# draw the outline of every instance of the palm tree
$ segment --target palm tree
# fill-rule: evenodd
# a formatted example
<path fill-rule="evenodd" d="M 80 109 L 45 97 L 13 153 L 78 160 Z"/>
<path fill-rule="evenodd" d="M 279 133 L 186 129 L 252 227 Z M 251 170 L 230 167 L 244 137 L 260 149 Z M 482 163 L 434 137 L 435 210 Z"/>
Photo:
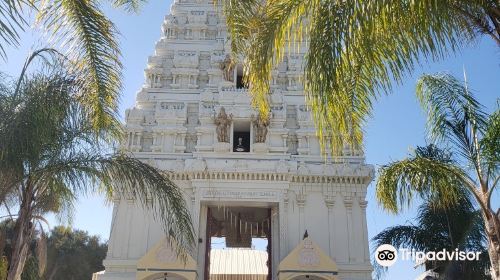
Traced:
<path fill-rule="evenodd" d="M 74 72 L 81 76 L 82 87 L 86 87 L 85 94 L 80 96 L 82 101 L 88 108 L 94 130 L 110 132 L 114 137 L 121 137 L 120 126 L 118 119 L 118 102 L 121 88 L 122 66 L 120 61 L 121 55 L 117 38 L 118 32 L 113 23 L 102 13 L 101 6 L 103 1 L 93 0 L 6 0 L 0 2 L 0 56 L 6 59 L 6 46 L 19 46 L 20 32 L 32 25 L 31 19 L 35 13 L 36 23 L 48 36 L 49 42 L 63 50 L 70 60 Z M 109 0 L 115 7 L 124 9 L 128 11 L 138 11 L 140 6 L 146 0 Z"/>
<path fill-rule="evenodd" d="M 421 61 L 440 59 L 478 37 L 478 34 L 486 34 L 500 46 L 500 3 L 496 0 L 447 0 L 395 1 L 383 0 L 353 1 L 281 0 L 271 1 L 249 0 L 219 0 L 223 6 L 231 36 L 231 42 L 235 60 L 241 57 L 246 81 L 249 86 L 255 104 L 264 116 L 269 113 L 269 100 L 271 75 L 273 68 L 283 61 L 285 53 L 305 49 L 304 75 L 303 80 L 306 97 L 312 109 L 318 133 L 324 145 L 328 140 L 333 152 L 340 153 L 345 143 L 350 143 L 352 148 L 361 146 L 363 124 L 372 111 L 373 103 L 380 94 L 390 92 L 393 82 L 402 83 L 406 75 Z"/>
<path fill-rule="evenodd" d="M 464 187 L 477 204 L 483 221 L 488 243 L 488 251 L 491 264 L 491 277 L 496 280 L 500 278 L 500 210 L 492 208 L 491 197 L 500 179 L 499 165 L 500 161 L 500 110 L 496 109 L 494 113 L 489 115 L 484 112 L 482 107 L 472 95 L 467 86 L 448 74 L 436 74 L 434 75 L 425 75 L 417 82 L 417 96 L 427 115 L 427 128 L 430 140 L 437 144 L 450 148 L 454 156 L 451 161 L 445 162 L 433 158 L 415 157 L 393 162 L 381 168 L 376 185 L 376 194 L 378 202 L 387 210 L 393 213 L 397 213 L 403 208 L 409 205 L 415 196 L 419 196 L 425 200 L 437 201 L 444 207 L 454 205 L 460 196 L 460 186 Z"/>
<path fill-rule="evenodd" d="M 426 270 L 435 272 L 442 276 L 438 279 L 452 279 L 456 280 L 475 279 L 492 279 L 484 274 L 490 266 L 485 245 L 486 237 L 480 212 L 475 210 L 469 194 L 464 187 L 460 186 L 461 191 L 456 203 L 447 208 L 442 207 L 432 200 L 426 201 L 419 207 L 415 224 L 394 226 L 383 230 L 372 239 L 375 248 L 383 244 L 390 244 L 398 248 L 412 249 L 423 252 L 447 250 L 452 251 L 457 248 L 462 251 L 470 251 L 481 252 L 481 259 L 477 261 L 425 261 Z M 444 163 L 452 163 L 451 155 L 431 144 L 425 147 L 418 147 L 411 159 L 421 158 L 433 160 Z"/>
<path fill-rule="evenodd" d="M 40 276 L 44 273 L 47 260 L 47 237 L 41 226 L 40 228 L 35 231 L 30 242 L 25 265 L 20 280 L 30 279 L 41 279 Z M 8 217 L 11 219 L 6 219 L 0 222 L 0 233 L 2 237 L 0 241 L 0 254 L 2 257 L 4 271 L 0 271 L 1 279 L 7 279 L 7 274 L 9 261 L 8 257 L 11 257 L 11 250 L 12 240 L 14 236 L 15 220 L 13 217 Z"/>
<path fill-rule="evenodd" d="M 35 219 L 48 211 L 56 212 L 71 204 L 81 195 L 93 193 L 103 193 L 109 198 L 131 198 L 137 200 L 139 204 L 152 210 L 156 218 L 161 221 L 168 236 L 174 238 L 178 245 L 178 252 L 182 257 L 192 245 L 194 237 L 190 216 L 180 189 L 157 169 L 138 160 L 122 152 L 114 152 L 106 138 L 106 133 L 98 133 L 93 127 L 92 114 L 79 100 L 80 86 L 74 76 L 58 63 L 43 64 L 42 70 L 29 74 L 26 65 L 21 76 L 16 83 L 1 82 L 0 88 L 0 204 L 14 200 L 19 208 L 15 220 L 14 236 L 7 280 L 19 279 L 27 257 L 29 242 L 33 236 Z M 36 52 L 36 56 L 42 56 L 46 52 Z"/>

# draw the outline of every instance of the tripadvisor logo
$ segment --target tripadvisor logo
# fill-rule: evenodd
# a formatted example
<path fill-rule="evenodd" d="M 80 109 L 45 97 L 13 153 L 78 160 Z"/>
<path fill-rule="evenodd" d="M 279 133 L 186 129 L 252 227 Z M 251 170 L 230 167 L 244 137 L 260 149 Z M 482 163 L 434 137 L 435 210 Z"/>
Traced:
<path fill-rule="evenodd" d="M 380 246 L 376 249 L 375 255 L 375 259 L 378 264 L 382 266 L 387 267 L 391 266 L 397 261 L 398 255 L 396 248 L 389 244 L 384 244 Z"/>
<path fill-rule="evenodd" d="M 436 260 L 441 261 L 475 261 L 479 260 L 481 252 L 471 252 L 460 251 L 457 249 L 450 251 L 443 249 L 439 251 L 435 251 L 423 252 L 412 249 L 400 248 L 398 255 L 398 250 L 393 246 L 389 244 L 383 244 L 376 249 L 375 254 L 375 259 L 378 264 L 382 266 L 387 267 L 392 266 L 397 260 L 399 255 L 402 260 L 410 260 L 419 263 L 423 262 L 427 260 L 432 261 Z"/>

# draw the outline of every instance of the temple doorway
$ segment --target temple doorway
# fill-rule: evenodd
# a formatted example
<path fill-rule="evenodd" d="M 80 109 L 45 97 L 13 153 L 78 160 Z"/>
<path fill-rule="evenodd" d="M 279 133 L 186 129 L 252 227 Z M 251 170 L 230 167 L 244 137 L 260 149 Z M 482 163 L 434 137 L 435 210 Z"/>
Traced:
<path fill-rule="evenodd" d="M 271 209 L 264 207 L 245 207 L 235 206 L 231 207 L 217 206 L 209 206 L 207 213 L 207 244 L 205 260 L 205 280 L 271 280 L 272 262 L 271 250 L 272 246 L 271 225 Z"/>

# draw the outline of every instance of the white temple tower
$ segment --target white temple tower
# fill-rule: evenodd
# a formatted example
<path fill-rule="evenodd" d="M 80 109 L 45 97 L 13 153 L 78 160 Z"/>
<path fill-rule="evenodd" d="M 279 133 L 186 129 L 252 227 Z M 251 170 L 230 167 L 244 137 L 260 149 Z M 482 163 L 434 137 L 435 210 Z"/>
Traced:
<path fill-rule="evenodd" d="M 229 68 L 225 63 L 226 55 L 230 53 L 225 21 L 210 0 L 178 0 L 171 6 L 171 14 L 165 17 L 160 40 L 156 44 L 155 54 L 149 57 L 145 72 L 146 82 L 138 93 L 135 107 L 126 112 L 127 148 L 138 158 L 165 170 L 171 171 L 171 179 L 184 191 L 187 204 L 190 209 L 198 242 L 186 265 L 180 263 L 166 245 L 161 225 L 147 212 L 130 200 L 115 200 L 108 252 L 104 265 L 106 269 L 103 274 L 94 275 L 95 279 L 219 279 L 210 273 L 209 242 L 213 236 L 225 237 L 227 247 L 248 247 L 252 238 L 268 238 L 268 279 L 372 279 L 366 220 L 366 190 L 373 177 L 373 166 L 365 164 L 363 153 L 346 150 L 343 156 L 325 159 L 321 154 L 309 108 L 305 104 L 301 82 L 303 54 L 289 54 L 273 73 L 271 104 L 272 112 L 269 120 L 261 120 L 251 106 L 248 91 L 241 82 L 241 66 Z M 213 223 L 220 226 L 214 230 Z M 309 237 L 304 239 L 306 229 Z M 226 117 L 220 114 L 225 109 Z"/>

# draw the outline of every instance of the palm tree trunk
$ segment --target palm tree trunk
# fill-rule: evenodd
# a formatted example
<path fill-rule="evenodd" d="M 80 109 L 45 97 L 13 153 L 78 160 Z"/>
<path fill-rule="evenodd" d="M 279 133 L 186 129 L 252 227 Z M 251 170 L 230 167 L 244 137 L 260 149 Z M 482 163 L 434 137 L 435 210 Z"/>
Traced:
<path fill-rule="evenodd" d="M 32 209 L 33 195 L 31 186 L 28 186 L 23 194 L 23 198 L 14 230 L 14 237 L 13 239 L 11 259 L 9 270 L 7 276 L 7 280 L 20 280 L 28 254 L 30 241 L 32 240 L 34 229 L 32 221 Z"/>
<path fill-rule="evenodd" d="M 500 221 L 498 217 L 491 210 L 485 217 L 485 223 L 488 241 L 488 252 L 491 266 L 490 270 L 491 274 L 491 278 L 494 280 L 500 280 L 500 233 L 498 230 L 500 226 Z"/>

